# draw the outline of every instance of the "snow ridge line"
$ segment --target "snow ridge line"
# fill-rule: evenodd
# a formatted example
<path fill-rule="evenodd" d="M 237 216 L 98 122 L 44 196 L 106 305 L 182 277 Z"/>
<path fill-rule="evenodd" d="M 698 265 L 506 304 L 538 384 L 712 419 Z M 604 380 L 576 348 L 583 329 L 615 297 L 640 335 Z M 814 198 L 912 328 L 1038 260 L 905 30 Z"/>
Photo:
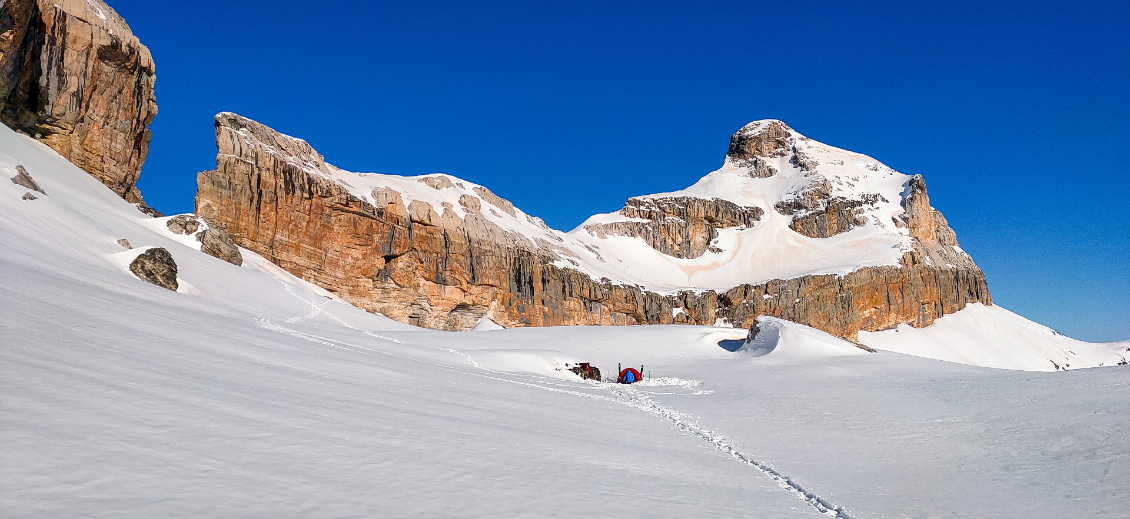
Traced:
<path fill-rule="evenodd" d="M 791 478 L 763 462 L 758 461 L 751 456 L 738 450 L 722 436 L 691 421 L 680 412 L 657 403 L 642 393 L 631 388 L 617 388 L 611 384 L 607 384 L 609 391 L 621 397 L 623 404 L 673 422 L 679 428 L 696 436 L 739 461 L 755 468 L 788 490 L 796 494 L 822 514 L 838 519 L 855 519 L 842 507 L 831 503 L 822 497 L 805 488 Z"/>

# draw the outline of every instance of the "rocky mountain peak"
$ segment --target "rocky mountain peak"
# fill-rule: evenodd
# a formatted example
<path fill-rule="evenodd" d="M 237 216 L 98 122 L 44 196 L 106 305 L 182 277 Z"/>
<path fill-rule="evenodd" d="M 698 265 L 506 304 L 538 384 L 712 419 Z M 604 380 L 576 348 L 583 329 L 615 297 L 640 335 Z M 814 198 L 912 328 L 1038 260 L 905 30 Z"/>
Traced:
<path fill-rule="evenodd" d="M 320 172 L 330 171 L 323 156 L 304 140 L 288 136 L 254 120 L 229 112 L 221 112 L 215 116 L 215 131 L 220 155 L 242 156 L 253 150 L 263 150 L 270 153 L 272 157 L 285 157 L 295 165 Z"/>
<path fill-rule="evenodd" d="M 792 145 L 793 135 L 792 129 L 781 121 L 769 119 L 751 122 L 735 133 L 731 138 L 728 152 L 726 156 L 729 160 L 737 162 L 750 160 L 756 157 L 773 158 L 781 157 L 787 154 Z"/>
<path fill-rule="evenodd" d="M 923 181 L 891 170 L 872 158 L 806 139 L 778 120 L 756 121 L 734 134 L 724 165 L 681 191 L 633 197 L 617 212 L 593 216 L 569 233 L 553 230 L 486 188 L 450 175 L 401 176 L 375 173 L 353 173 L 331 166 L 307 143 L 235 114 L 223 113 L 216 116 L 217 168 L 198 176 L 197 213 L 211 225 L 229 232 L 235 242 L 358 306 L 414 325 L 445 329 L 469 329 L 488 312 L 504 326 L 664 324 L 727 322 L 746 327 L 759 315 L 771 315 L 807 324 L 843 337 L 905 323 L 923 326 L 972 302 L 991 302 L 983 274 L 960 249 L 944 218 L 930 207 Z"/>

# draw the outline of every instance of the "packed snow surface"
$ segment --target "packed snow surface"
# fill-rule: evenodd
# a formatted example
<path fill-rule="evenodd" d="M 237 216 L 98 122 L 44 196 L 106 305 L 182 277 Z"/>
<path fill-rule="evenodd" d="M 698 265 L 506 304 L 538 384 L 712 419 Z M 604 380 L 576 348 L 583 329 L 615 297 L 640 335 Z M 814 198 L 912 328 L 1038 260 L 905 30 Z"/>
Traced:
<path fill-rule="evenodd" d="M 205 255 L 40 144 L 0 127 L 0 172 L 15 177 L 15 164 L 23 164 L 47 194 L 26 202 L 21 187 L 0 180 L 0 338 L 0 517 L 579 517 L 628 513 L 650 517 L 1015 517 L 1019 518 L 1124 517 L 1130 508 L 1130 463 L 1126 447 L 1130 394 L 1127 366 L 1049 373 L 988 369 L 886 352 L 867 353 L 837 338 L 787 321 L 762 318 L 758 337 L 748 343 L 743 329 L 689 326 L 528 328 L 469 332 L 442 332 L 417 329 L 356 309 L 245 250 L 242 268 Z M 147 246 L 168 248 L 178 264 L 182 290 L 176 293 L 139 281 L 124 266 Z M 565 370 L 576 362 L 591 362 L 608 376 L 618 364 L 643 367 L 650 378 L 631 386 L 582 381 Z M 972 314 L 985 330 L 965 330 L 969 341 L 1016 329 L 985 308 Z M 968 324 L 961 313 L 936 329 L 952 335 Z M 889 338 L 886 347 L 907 352 L 913 345 Z"/>

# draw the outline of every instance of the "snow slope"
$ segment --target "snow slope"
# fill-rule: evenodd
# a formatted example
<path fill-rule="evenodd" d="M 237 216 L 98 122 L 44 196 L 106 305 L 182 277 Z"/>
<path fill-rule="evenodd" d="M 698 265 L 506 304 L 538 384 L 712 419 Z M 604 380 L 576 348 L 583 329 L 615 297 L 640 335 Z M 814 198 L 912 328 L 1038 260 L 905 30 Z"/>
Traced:
<path fill-rule="evenodd" d="M 531 328 L 467 332 L 424 331 L 359 311 L 244 250 L 245 266 L 236 267 L 199 252 L 40 144 L 0 127 L 0 171 L 11 178 L 22 163 L 47 193 L 36 200 L 20 200 L 26 189 L 0 180 L 0 338 L 0 516 L 9 517 L 267 517 L 568 517 L 630 513 L 654 517 L 1124 517 L 1130 506 L 1130 464 L 1125 447 L 1130 390 L 1124 366 L 1056 373 L 991 370 L 889 353 L 867 353 L 826 334 L 785 321 L 764 318 L 761 342 L 744 344 L 745 330 L 691 326 Z M 139 248 L 165 246 L 178 262 L 183 290 L 173 292 L 138 281 L 124 267 Z M 565 363 L 592 362 L 608 375 L 617 363 L 643 366 L 654 377 L 631 387 L 582 381 L 564 371 Z M 122 237 L 136 248 L 127 251 L 115 242 Z"/>
<path fill-rule="evenodd" d="M 985 367 L 1041 371 L 1113 365 L 1130 361 L 1130 341 L 1101 344 L 1089 343 L 1064 336 L 1051 329 L 1028 320 L 1001 307 L 974 303 L 956 313 L 942 317 L 929 326 L 919 329 L 903 324 L 894 329 L 877 332 L 859 332 L 859 341 L 869 347 L 918 356 Z"/>

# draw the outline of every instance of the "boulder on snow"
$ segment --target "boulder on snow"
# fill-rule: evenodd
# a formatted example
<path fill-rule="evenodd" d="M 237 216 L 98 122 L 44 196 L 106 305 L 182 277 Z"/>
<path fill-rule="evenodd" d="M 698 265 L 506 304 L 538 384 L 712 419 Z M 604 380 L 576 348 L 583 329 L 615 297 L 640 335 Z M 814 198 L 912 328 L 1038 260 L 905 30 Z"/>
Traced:
<path fill-rule="evenodd" d="M 37 197 L 33 194 L 31 192 L 27 192 L 22 196 L 22 200 L 35 200 L 39 197 Z"/>
<path fill-rule="evenodd" d="M 121 246 L 126 249 L 132 249 L 132 247 L 128 240 L 124 238 L 117 240 L 117 243 Z"/>
<path fill-rule="evenodd" d="M 243 262 L 242 256 L 238 247 L 228 232 L 218 229 L 208 228 L 196 234 L 197 240 L 201 242 L 201 251 L 212 256 L 237 266 L 241 266 Z"/>
<path fill-rule="evenodd" d="M 176 234 L 183 235 L 196 234 L 200 227 L 200 222 L 194 215 L 177 215 L 167 221 L 167 226 L 170 231 Z"/>
<path fill-rule="evenodd" d="M 138 256 L 129 266 L 130 271 L 143 281 L 175 291 L 178 287 L 177 276 L 177 266 L 170 253 L 165 248 L 151 248 Z"/>
<path fill-rule="evenodd" d="M 38 185 L 27 171 L 22 165 L 16 165 L 17 176 L 10 178 L 13 183 L 40 193 L 45 194 L 42 188 Z M 28 199 L 25 194 L 24 200 Z M 31 199 L 35 198 L 33 194 Z"/>

